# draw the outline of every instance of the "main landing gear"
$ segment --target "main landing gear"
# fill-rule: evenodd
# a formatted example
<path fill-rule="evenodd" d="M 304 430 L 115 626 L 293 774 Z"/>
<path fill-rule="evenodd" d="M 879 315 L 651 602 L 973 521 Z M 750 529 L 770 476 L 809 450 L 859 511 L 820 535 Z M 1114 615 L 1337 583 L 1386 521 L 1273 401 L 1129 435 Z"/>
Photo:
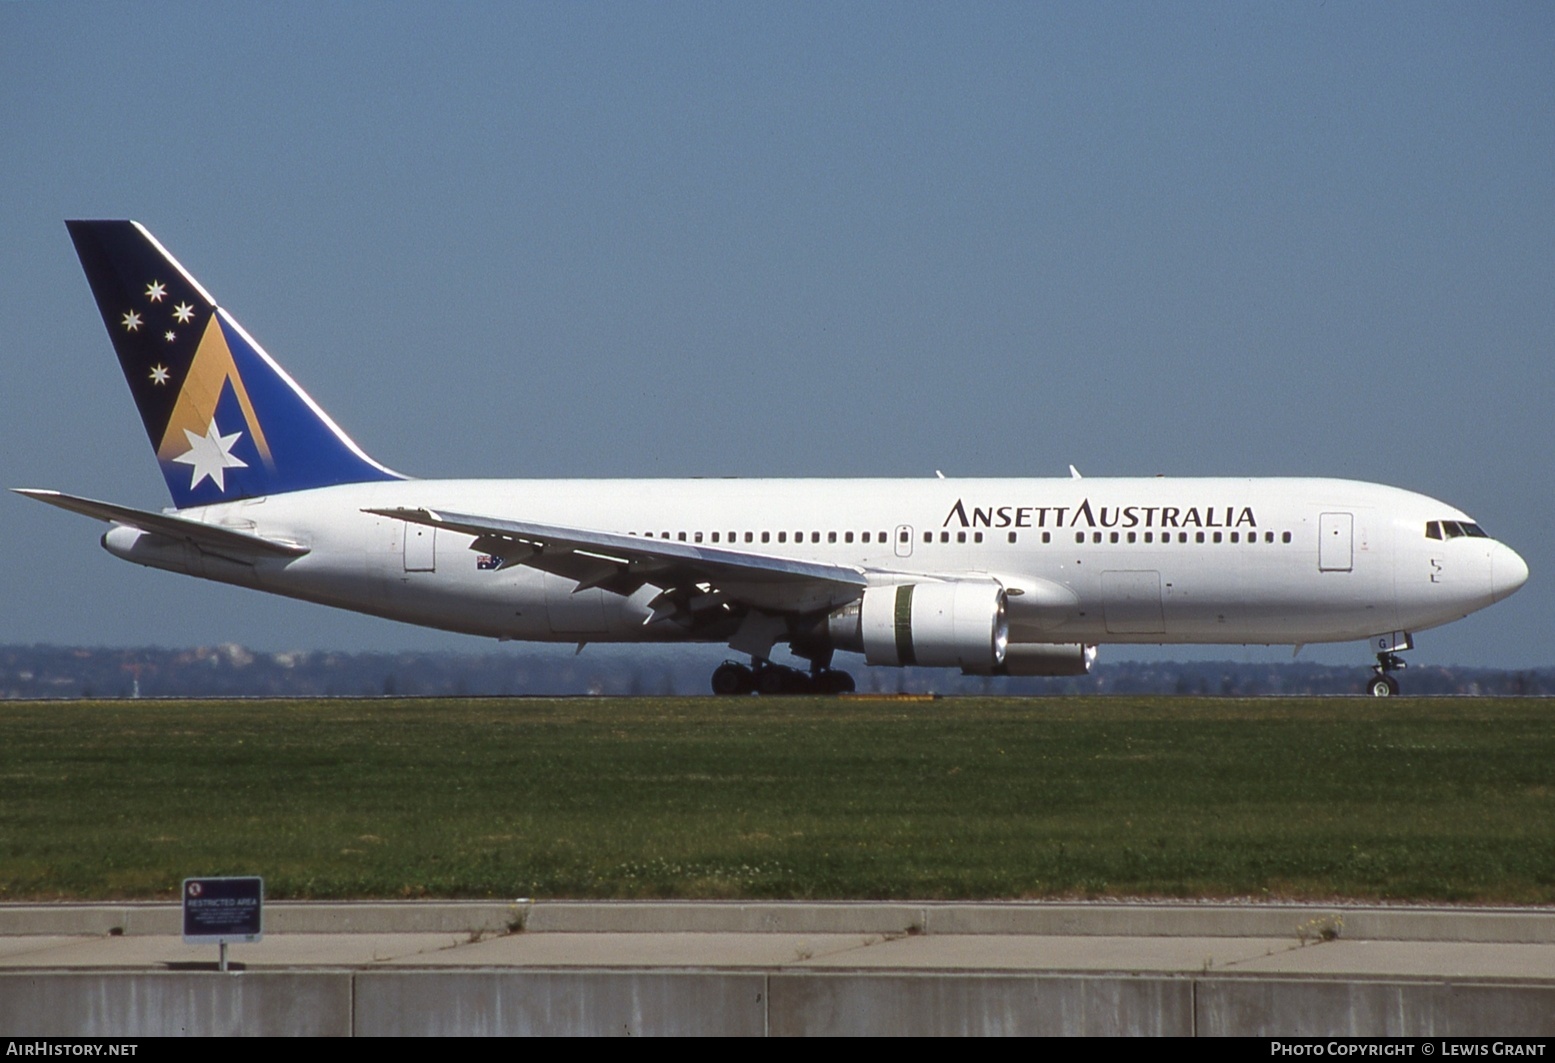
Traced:
<path fill-rule="evenodd" d="M 821 666 L 809 672 L 757 659 L 749 667 L 735 661 L 726 661 L 714 671 L 711 681 L 712 693 L 722 696 L 746 695 L 753 692 L 766 695 L 825 694 L 852 693 L 855 689 L 855 682 L 849 673 Z"/>
<path fill-rule="evenodd" d="M 1400 690 L 1400 682 L 1390 673 L 1407 667 L 1406 662 L 1394 652 L 1387 651 L 1377 653 L 1377 664 L 1371 667 L 1373 674 L 1367 683 L 1366 690 L 1372 697 L 1389 697 L 1397 695 Z"/>

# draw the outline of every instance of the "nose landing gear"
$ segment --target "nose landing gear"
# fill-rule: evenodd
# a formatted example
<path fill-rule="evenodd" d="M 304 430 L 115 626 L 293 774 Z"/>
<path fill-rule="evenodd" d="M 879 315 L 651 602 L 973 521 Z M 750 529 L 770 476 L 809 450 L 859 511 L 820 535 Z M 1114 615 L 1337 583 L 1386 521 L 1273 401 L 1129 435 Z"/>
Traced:
<path fill-rule="evenodd" d="M 1367 692 L 1373 697 L 1390 697 L 1398 694 L 1400 689 L 1399 681 L 1391 675 L 1374 666 L 1374 674 L 1367 683 Z"/>
<path fill-rule="evenodd" d="M 1372 667 L 1372 675 L 1366 684 L 1366 692 L 1374 697 L 1388 697 L 1397 695 L 1400 690 L 1400 682 L 1390 673 L 1407 667 L 1407 663 L 1396 653 L 1389 650 L 1377 653 L 1377 664 Z"/>

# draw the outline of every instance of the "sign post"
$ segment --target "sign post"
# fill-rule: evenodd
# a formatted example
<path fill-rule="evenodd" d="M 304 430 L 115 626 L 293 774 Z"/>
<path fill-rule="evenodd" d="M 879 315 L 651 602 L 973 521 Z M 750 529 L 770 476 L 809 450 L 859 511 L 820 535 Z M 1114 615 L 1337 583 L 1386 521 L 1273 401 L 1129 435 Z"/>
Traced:
<path fill-rule="evenodd" d="M 220 947 L 219 971 L 227 972 L 227 945 L 231 942 L 259 942 L 262 938 L 263 881 L 257 877 L 187 878 L 182 885 L 183 941 L 188 944 L 218 943 Z"/>

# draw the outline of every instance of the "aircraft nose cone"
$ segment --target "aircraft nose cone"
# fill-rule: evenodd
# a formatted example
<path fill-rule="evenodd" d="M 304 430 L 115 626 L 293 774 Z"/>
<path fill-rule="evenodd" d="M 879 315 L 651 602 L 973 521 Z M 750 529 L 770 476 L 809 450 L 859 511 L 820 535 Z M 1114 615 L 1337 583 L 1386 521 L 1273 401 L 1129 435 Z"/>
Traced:
<path fill-rule="evenodd" d="M 1492 563 L 1492 599 L 1498 601 L 1510 595 L 1524 585 L 1529 575 L 1529 570 L 1523 558 L 1510 548 L 1503 546 L 1494 555 Z"/>

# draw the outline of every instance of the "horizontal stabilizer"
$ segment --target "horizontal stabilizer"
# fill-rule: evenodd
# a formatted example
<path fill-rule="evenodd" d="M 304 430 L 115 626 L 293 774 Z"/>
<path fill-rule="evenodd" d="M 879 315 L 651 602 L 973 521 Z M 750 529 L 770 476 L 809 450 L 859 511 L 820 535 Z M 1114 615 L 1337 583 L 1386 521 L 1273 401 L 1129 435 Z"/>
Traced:
<path fill-rule="evenodd" d="M 69 495 L 47 489 L 12 489 L 14 492 L 63 509 L 103 521 L 119 524 L 226 552 L 242 552 L 283 557 L 298 557 L 308 553 L 309 548 L 295 542 L 266 538 L 244 531 L 205 523 L 170 514 L 151 512 Z"/>

